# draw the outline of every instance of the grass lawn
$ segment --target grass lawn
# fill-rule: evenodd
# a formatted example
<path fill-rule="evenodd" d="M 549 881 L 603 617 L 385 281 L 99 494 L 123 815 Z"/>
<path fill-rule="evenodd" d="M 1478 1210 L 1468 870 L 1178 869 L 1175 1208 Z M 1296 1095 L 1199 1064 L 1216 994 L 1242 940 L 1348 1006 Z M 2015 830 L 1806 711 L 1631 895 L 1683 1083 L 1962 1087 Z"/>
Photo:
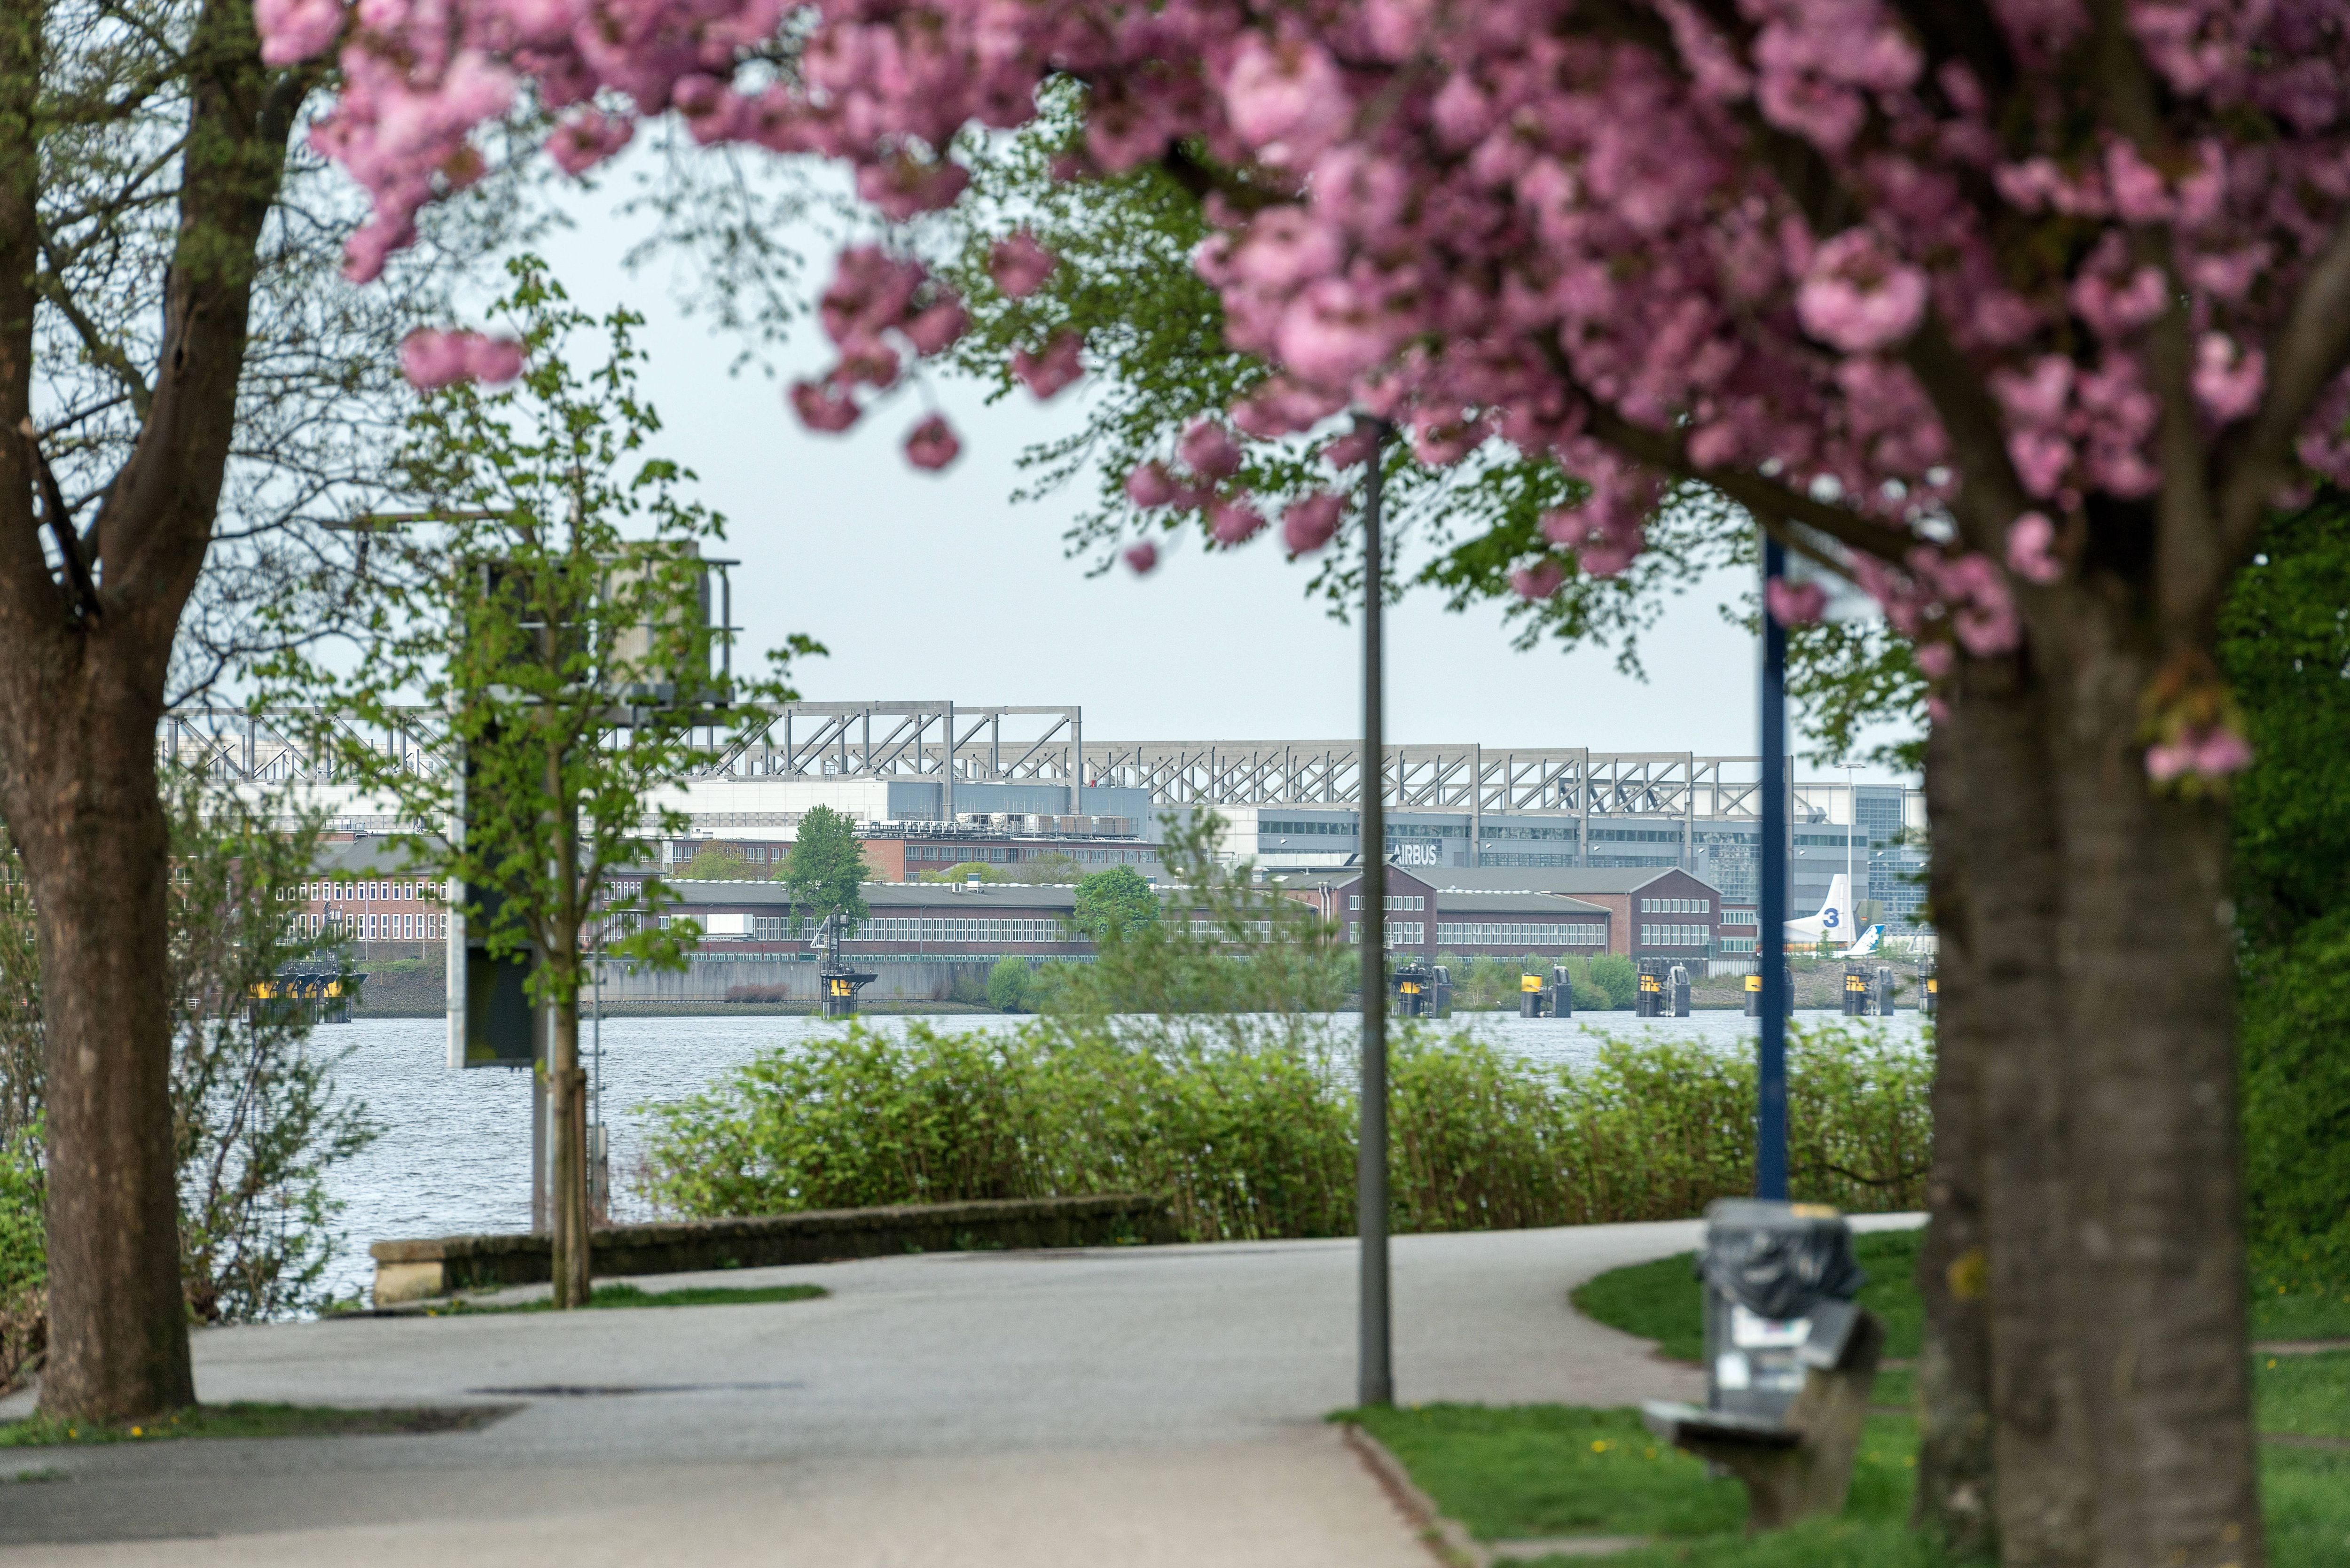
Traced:
<path fill-rule="evenodd" d="M 1582 1450 L 1614 1421 L 1639 1430 L 1633 1412 L 1538 1407 L 1483 1410 L 1454 1407 L 1378 1413 L 1364 1424 L 1397 1452 L 1440 1507 L 1482 1538 L 1499 1540 L 1578 1533 L 1651 1535 L 1659 1544 L 1609 1560 L 1627 1568 L 1943 1568 L 1939 1560 L 1905 1528 L 1914 1464 L 1915 1422 L 1903 1416 L 1873 1416 L 1846 1516 L 1749 1542 L 1735 1533 L 1743 1519 L 1743 1494 L 1733 1480 L 1709 1481 L 1695 1460 L 1657 1461 L 1617 1501 L 1612 1479 Z M 2334 1568 L 2350 1559 L 2350 1450 L 2303 1449 L 2270 1443 L 2260 1455 L 2272 1568 Z M 1690 1253 L 1601 1274 L 1574 1293 L 1575 1304 L 1591 1317 L 1659 1343 L 1663 1354 L 1696 1362 L 1702 1355 L 1700 1297 Z M 2267 1434 L 2350 1438 L 2350 1350 L 2303 1355 L 2255 1354 L 2252 1369 L 2259 1428 Z M 1919 1231 L 1856 1236 L 1856 1254 L 1871 1276 L 1860 1300 L 1887 1322 L 1887 1357 L 1914 1358 L 1922 1334 L 1922 1306 L 1913 1286 Z M 2350 1298 L 2301 1282 L 2278 1290 L 2272 1280 L 2254 1291 L 2251 1329 L 2255 1341 L 2350 1338 Z M 1907 1408 L 1914 1400 L 1914 1373 L 1902 1366 L 1880 1374 L 1876 1404 Z"/>
<path fill-rule="evenodd" d="M 1702 1299 L 1693 1269 L 1694 1253 L 1685 1253 L 1600 1274 L 1572 1293 L 1574 1304 L 1588 1317 L 1657 1342 L 1664 1355 L 1692 1362 L 1702 1360 Z M 1922 1231 L 1866 1233 L 1854 1238 L 1856 1256 L 1869 1276 L 1858 1300 L 1885 1321 L 1888 1333 L 1886 1357 L 1915 1357 L 1922 1333 L 1922 1305 L 1913 1283 Z"/>
<path fill-rule="evenodd" d="M 1614 1568 L 1957 1568 L 1906 1528 L 1915 1465 L 1915 1423 L 1905 1417 L 1870 1418 L 1846 1514 L 1750 1541 L 1743 1536 L 1744 1493 L 1735 1480 L 1708 1480 L 1700 1461 L 1655 1442 L 1632 1411 L 1548 1406 L 1500 1407 L 1436 1405 L 1420 1407 L 1344 1413 L 1389 1447 L 1443 1511 L 1482 1541 L 1516 1541 L 1580 1535 L 1646 1535 L 1652 1545 L 1606 1558 Z M 2271 1448 L 2261 1454 L 2271 1568 L 2336 1568 L 2350 1556 L 2350 1452 Z M 1561 1556 L 1541 1560 L 1560 1568 L 1592 1561 Z"/>
<path fill-rule="evenodd" d="M 512 1412 L 514 1405 L 430 1407 L 341 1408 L 250 1403 L 193 1407 L 151 1422 L 117 1426 L 66 1423 L 37 1415 L 14 1423 L 0 1423 L 0 1449 L 89 1445 L 188 1438 L 311 1437 L 420 1434 L 478 1429 Z"/>
<path fill-rule="evenodd" d="M 1693 1254 L 1683 1254 L 1598 1275 L 1573 1293 L 1574 1304 L 1588 1316 L 1656 1342 L 1664 1355 L 1697 1363 L 1702 1356 L 1701 1294 L 1693 1272 Z M 2262 1430 L 2302 1435 L 2350 1437 L 2350 1351 L 2313 1356 L 2255 1356 L 2255 1392 Z M 1870 1276 L 1858 1299 L 1887 1324 L 1887 1359 L 1915 1358 L 1922 1334 L 1922 1303 L 1913 1285 L 1921 1231 L 1857 1235 L 1855 1254 Z M 2254 1341 L 2350 1338 L 2350 1302 L 2333 1293 L 2304 1288 L 2277 1293 L 2263 1287 L 2251 1299 L 2251 1334 Z M 1908 1408 L 1914 1405 L 1914 1374 L 1904 1366 L 1881 1372 L 1872 1397 L 1876 1406 Z"/>
<path fill-rule="evenodd" d="M 648 1292 L 631 1284 L 619 1283 L 595 1287 L 586 1306 L 588 1310 L 653 1308 L 789 1302 L 821 1297 L 828 1293 L 824 1287 L 811 1284 L 793 1284 L 764 1287 L 704 1287 Z M 551 1297 L 504 1305 L 465 1300 L 447 1307 L 431 1309 L 424 1315 L 464 1315 L 554 1311 Z"/>
<path fill-rule="evenodd" d="M 2350 1438 L 2350 1351 L 2307 1355 L 2256 1355 L 2253 1371 L 2258 1425 L 2262 1432 Z"/>

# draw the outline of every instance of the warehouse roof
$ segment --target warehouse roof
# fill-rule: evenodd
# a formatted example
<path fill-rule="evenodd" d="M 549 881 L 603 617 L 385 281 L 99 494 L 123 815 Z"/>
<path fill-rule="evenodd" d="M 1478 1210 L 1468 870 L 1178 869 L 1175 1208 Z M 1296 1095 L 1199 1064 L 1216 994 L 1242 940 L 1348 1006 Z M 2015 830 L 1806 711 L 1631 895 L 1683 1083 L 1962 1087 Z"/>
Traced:
<path fill-rule="evenodd" d="M 1559 894 L 1522 890 L 1466 892 L 1454 889 L 1439 889 L 1438 909 L 1442 915 L 1494 914 L 1607 916 L 1610 912 L 1606 907 Z"/>

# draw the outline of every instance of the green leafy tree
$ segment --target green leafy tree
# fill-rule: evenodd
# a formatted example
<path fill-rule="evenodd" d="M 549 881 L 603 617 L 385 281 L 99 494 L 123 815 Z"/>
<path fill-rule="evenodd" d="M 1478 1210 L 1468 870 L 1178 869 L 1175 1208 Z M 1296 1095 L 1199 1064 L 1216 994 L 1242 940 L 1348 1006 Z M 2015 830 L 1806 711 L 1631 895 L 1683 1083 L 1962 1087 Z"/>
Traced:
<path fill-rule="evenodd" d="M 296 655 L 273 666 L 276 692 L 321 715 L 313 742 L 411 824 L 464 823 L 461 835 L 401 834 L 411 867 L 462 884 L 464 918 L 495 956 L 529 955 L 531 997 L 553 1016 L 545 1069 L 556 1125 L 552 1229 L 556 1305 L 579 1305 L 589 1292 L 584 1074 L 579 1058 L 579 1006 L 592 929 L 602 923 L 605 951 L 642 967 L 681 969 L 700 932 L 691 921 L 661 922 L 676 894 L 660 877 L 640 875 L 646 826 L 681 836 L 690 826 L 682 813 L 651 805 L 654 792 L 715 757 L 733 732 L 762 719 L 756 703 L 792 696 L 779 679 L 789 656 L 820 650 L 802 637 L 775 657 L 777 680 L 722 684 L 714 675 L 700 547 L 724 535 L 723 518 L 688 497 L 692 473 L 646 451 L 660 422 L 638 390 L 639 317 L 622 309 L 598 320 L 577 309 L 535 256 L 510 263 L 511 290 L 490 312 L 519 332 L 528 365 L 517 384 L 497 392 L 462 383 L 425 397 L 411 419 L 400 486 L 435 523 L 431 539 L 411 535 L 388 546 L 397 564 L 371 579 L 373 640 L 348 674 Z M 416 697 L 439 719 L 462 769 L 410 770 L 368 739 L 417 722 Z M 607 344 L 600 365 L 582 372 L 573 342 L 593 331 Z"/>
<path fill-rule="evenodd" d="M 837 919 L 847 932 L 865 920 L 869 911 L 860 888 L 874 877 L 851 819 L 830 807 L 817 805 L 801 818 L 794 848 L 776 877 L 787 886 L 792 900 L 794 929 L 808 916 L 818 921 Z"/>
<path fill-rule="evenodd" d="M 1006 868 L 988 862 L 973 861 L 961 863 L 941 870 L 922 873 L 917 879 L 923 882 L 943 884 L 966 882 L 974 877 L 985 884 L 1009 883 L 1014 879 Z"/>
<path fill-rule="evenodd" d="M 1352 987 L 1351 951 L 1336 941 L 1336 929 L 1310 907 L 1258 880 L 1253 863 L 1223 864 L 1215 850 L 1226 825 L 1213 813 L 1162 816 L 1161 857 L 1172 884 L 1157 891 L 1130 867 L 1116 867 L 1087 878 L 1078 887 L 1075 924 L 1097 943 L 1094 963 L 1058 966 L 1058 987 L 1047 1005 L 1060 1018 L 1082 1023 L 1118 1013 L 1243 1016 L 1271 1012 L 1302 1019 L 1342 1007 Z"/>
<path fill-rule="evenodd" d="M 991 968 L 986 991 L 989 1004 L 1004 1012 L 1029 1011 L 1032 971 L 1026 961 L 1015 954 L 1005 954 Z"/>
<path fill-rule="evenodd" d="M 2341 1199 L 2350 1184 L 2350 498 L 2330 493 L 2306 510 L 2272 524 L 2253 562 L 2239 571 L 2222 623 L 2222 666 L 2243 705 L 2257 761 L 2239 783 L 2233 821 L 2233 897 L 2243 945 L 2239 1003 L 2247 1173 L 2248 1230 L 2256 1264 L 2278 1282 L 2350 1285 L 2350 1223 Z"/>
<path fill-rule="evenodd" d="M 1159 922 L 1161 904 L 1154 887 L 1132 867 L 1121 866 L 1087 876 L 1077 883 L 1073 923 L 1078 931 L 1097 943 L 1107 944 L 1142 934 Z"/>
<path fill-rule="evenodd" d="M 14 0 L 0 8 L 0 809 L 39 899 L 46 1039 L 57 1087 L 46 1122 L 51 1298 L 60 1330 L 41 1379 L 44 1413 L 82 1422 L 139 1419 L 193 1399 L 176 1253 L 169 1003 L 156 980 L 166 961 L 171 838 L 154 743 L 159 716 L 276 639 L 253 607 L 301 592 L 311 563 L 348 556 L 358 541 L 319 529 L 375 494 L 402 395 L 393 348 L 408 327 L 446 317 L 448 284 L 504 221 L 528 212 L 500 171 L 425 227 L 430 244 L 367 292 L 339 275 L 346 220 L 364 212 L 305 139 L 315 96 L 336 78 L 328 62 L 265 63 L 250 0 Z M 310 596 L 299 634 L 308 638 L 341 614 L 334 596 Z"/>
<path fill-rule="evenodd" d="M 688 862 L 674 873 L 678 880 L 753 880 L 750 863 L 740 850 L 725 846 L 709 846 L 699 849 Z"/>

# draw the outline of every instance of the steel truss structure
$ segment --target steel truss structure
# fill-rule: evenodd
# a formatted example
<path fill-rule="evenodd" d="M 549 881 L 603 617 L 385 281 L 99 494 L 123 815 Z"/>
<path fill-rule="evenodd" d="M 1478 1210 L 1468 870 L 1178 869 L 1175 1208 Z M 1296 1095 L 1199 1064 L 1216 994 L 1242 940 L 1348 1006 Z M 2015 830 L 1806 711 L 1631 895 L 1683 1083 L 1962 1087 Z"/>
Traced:
<path fill-rule="evenodd" d="M 1045 784 L 1090 788 L 1146 789 L 1154 806 L 1353 808 L 1360 800 L 1360 749 L 1356 742 L 1086 742 L 1079 706 L 964 706 L 946 701 L 789 702 L 723 746 L 710 733 L 718 760 L 688 780 L 878 779 L 940 782 L 951 816 L 953 787 L 966 784 Z M 1381 784 L 1388 809 L 1404 812 L 1678 818 L 1692 828 L 1707 820 L 1752 822 L 1758 814 L 1759 758 L 1676 753 L 1607 753 L 1581 748 L 1494 748 L 1473 744 L 1388 746 Z M 330 759 L 311 755 L 295 737 L 303 727 L 236 710 L 207 708 L 170 712 L 158 732 L 161 756 L 254 784 L 337 784 Z M 419 772 L 446 766 L 445 730 L 434 711 L 405 710 L 393 729 L 365 733 L 367 742 Z M 1795 816 L 1819 820 L 1842 783 L 1795 786 Z"/>

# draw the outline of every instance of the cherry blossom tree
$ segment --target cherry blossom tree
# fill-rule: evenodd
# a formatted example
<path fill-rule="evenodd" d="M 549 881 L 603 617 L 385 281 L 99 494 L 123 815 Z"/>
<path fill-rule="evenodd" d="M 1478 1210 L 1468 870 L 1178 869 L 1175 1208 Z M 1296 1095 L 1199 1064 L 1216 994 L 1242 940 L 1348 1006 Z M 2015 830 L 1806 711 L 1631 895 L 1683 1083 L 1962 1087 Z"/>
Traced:
<path fill-rule="evenodd" d="M 314 137 L 369 191 L 374 214 L 349 242 L 352 275 L 371 276 L 436 196 L 480 170 L 471 134 L 528 93 L 555 120 L 554 156 L 583 170 L 624 142 L 633 119 L 675 111 L 698 138 L 847 160 L 865 200 L 899 223 L 954 204 L 969 184 L 960 139 L 1024 124 L 1048 82 L 1083 92 L 1085 139 L 1060 172 L 1074 182 L 1157 163 L 1196 195 L 1213 231 L 1194 263 L 1222 299 L 1225 341 L 1273 372 L 1131 482 L 1137 504 L 1198 508 L 1229 545 L 1271 521 L 1238 479 L 1237 441 L 1316 441 L 1336 486 L 1370 452 L 1350 413 L 1387 421 L 1437 468 L 1496 441 L 1576 475 L 1580 498 L 1546 514 L 1513 579 L 1530 596 L 1632 567 L 1669 485 L 1700 483 L 1877 600 L 1931 685 L 1929 764 L 1946 992 L 1936 1193 L 1942 1293 L 1943 1367 L 1979 1363 L 1998 1465 L 1997 1522 L 2012 1562 L 2217 1564 L 2263 1559 L 2247 1413 L 2225 888 L 2225 786 L 2249 755 L 2211 653 L 2219 603 L 2270 510 L 2321 476 L 2350 480 L 2350 142 L 2341 0 L 262 0 L 258 19 L 279 64 L 340 48 L 344 96 Z M 838 361 L 792 398 L 812 425 L 845 429 L 956 334 L 962 307 L 907 244 L 846 254 L 822 314 Z M 1068 332 L 1018 353 L 1013 374 L 1047 398 L 1082 373 L 1086 346 Z M 993 260 L 1006 295 L 1040 286 L 1054 258 L 1014 239 Z M 1290 537 L 1320 536 L 1333 503 L 1310 494 Z M 925 421 L 910 455 L 936 459 L 945 432 Z M 1809 596 L 1780 588 L 1775 613 L 1811 614 Z"/>

